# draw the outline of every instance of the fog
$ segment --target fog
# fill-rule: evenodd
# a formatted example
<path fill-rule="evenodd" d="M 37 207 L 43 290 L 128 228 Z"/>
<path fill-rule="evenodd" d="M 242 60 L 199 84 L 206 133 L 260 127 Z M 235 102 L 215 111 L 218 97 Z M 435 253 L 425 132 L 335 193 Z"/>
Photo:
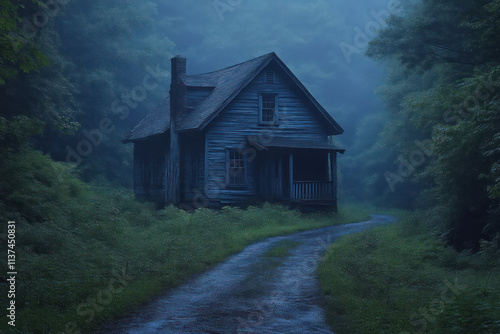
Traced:
<path fill-rule="evenodd" d="M 226 67 L 273 51 L 281 58 L 319 101 L 346 130 L 339 140 L 348 148 L 353 145 L 356 127 L 365 117 L 375 114 L 381 117 L 382 107 L 380 99 L 374 92 L 375 88 L 383 82 L 383 72 L 374 62 L 364 55 L 369 36 L 374 36 L 374 29 L 384 24 L 390 9 L 387 1 L 317 1 L 313 2 L 295 1 L 229 1 L 181 2 L 159 1 L 157 20 L 162 22 L 157 28 L 175 44 L 172 51 L 188 58 L 188 73 L 197 74 Z"/>
<path fill-rule="evenodd" d="M 228 270 L 239 283 L 232 285 L 223 274 L 215 275 L 228 290 L 199 288 L 208 299 L 204 305 L 197 296 L 187 298 L 208 313 L 195 314 L 221 326 L 231 323 L 262 322 L 258 312 L 272 309 L 251 301 L 273 300 L 286 309 L 281 320 L 298 332 L 310 332 L 290 323 L 289 303 L 305 314 L 294 319 L 315 326 L 308 303 L 323 307 L 334 332 L 359 333 L 414 332 L 498 333 L 499 280 L 500 235 L 500 0 L 335 0 L 140 0 L 56 1 L 0 0 L 0 220 L 5 223 L 0 235 L 3 257 L 0 266 L 9 301 L 0 330 L 36 333 L 87 333 L 102 323 L 123 315 L 229 258 L 245 265 L 245 275 Z M 185 85 L 189 85 L 190 102 L 181 118 L 170 118 L 167 105 L 171 83 L 171 59 L 177 55 L 187 58 L 187 74 L 199 74 L 219 70 L 273 52 L 277 54 L 345 132 L 328 143 L 324 130 L 336 135 L 342 130 L 324 115 L 328 123 L 318 131 L 301 94 L 285 99 L 297 109 L 283 114 L 300 126 L 281 126 L 279 95 L 270 85 L 287 88 L 277 72 L 266 70 L 264 82 L 252 82 L 260 91 L 250 97 L 238 95 L 242 107 L 234 108 L 227 98 L 266 61 L 279 61 L 271 55 L 221 73 L 172 81 L 174 114 L 186 99 Z M 277 137 L 272 146 L 246 136 L 243 147 L 254 149 L 252 160 L 233 141 L 249 133 L 265 134 L 260 126 L 296 136 L 292 141 Z M 282 285 L 284 303 L 269 295 L 283 272 L 288 278 L 303 277 L 323 289 L 312 294 L 300 284 Z M 277 235 L 276 243 L 239 258 L 236 254 L 260 240 Z M 284 263 L 295 263 L 300 252 L 309 267 L 282 271 Z M 201 136 L 197 131 L 223 106 L 227 109 Z M 253 129 L 232 126 L 246 110 Z M 283 235 L 307 230 L 308 241 L 288 240 Z M 145 131 L 132 139 L 131 130 L 147 116 Z M 177 78 L 184 74 L 184 58 L 175 58 Z M 343 235 L 373 225 L 385 225 L 350 237 Z M 252 308 L 247 318 L 240 315 L 240 306 Z M 197 100 L 203 100 L 210 107 L 194 109 Z M 237 299 L 225 304 L 226 294 Z M 194 318 L 178 316 L 191 324 Z M 151 308 L 144 309 L 150 322 Z M 160 324 L 152 321 L 151 332 Z"/>
<path fill-rule="evenodd" d="M 46 28 L 36 31 L 41 51 L 45 51 L 57 69 L 42 69 L 41 75 L 52 82 L 64 81 L 56 86 L 72 97 L 65 100 L 64 105 L 56 105 L 61 111 L 56 112 L 76 121 L 78 129 L 69 135 L 61 135 L 58 130 L 38 143 L 38 147 L 58 160 L 68 160 L 68 155 L 85 136 L 85 132 L 97 128 L 100 119 L 110 116 L 116 129 L 106 140 L 80 161 L 85 179 L 92 180 L 99 176 L 130 186 L 132 150 L 119 142 L 127 133 L 169 93 L 170 58 L 178 54 L 187 58 L 188 74 L 206 73 L 233 65 L 273 51 L 282 59 L 313 95 L 344 129 L 345 133 L 337 138 L 337 145 L 347 149 L 347 155 L 353 157 L 372 146 L 384 124 L 385 114 L 381 98 L 374 90 L 384 82 L 384 70 L 371 59 L 365 56 L 369 41 L 381 29 L 387 26 L 385 22 L 389 15 L 401 13 L 402 5 L 397 1 L 313 1 L 167 1 L 157 0 L 138 3 L 130 1 L 121 2 L 107 1 L 90 5 L 73 2 L 60 6 L 55 15 L 50 16 Z M 148 90 L 146 96 L 137 101 L 130 100 L 147 75 L 154 76 L 156 89 Z M 54 100 L 48 91 L 46 100 Z M 357 176 L 347 176 L 347 183 Z M 360 137 L 360 125 L 364 131 Z"/>

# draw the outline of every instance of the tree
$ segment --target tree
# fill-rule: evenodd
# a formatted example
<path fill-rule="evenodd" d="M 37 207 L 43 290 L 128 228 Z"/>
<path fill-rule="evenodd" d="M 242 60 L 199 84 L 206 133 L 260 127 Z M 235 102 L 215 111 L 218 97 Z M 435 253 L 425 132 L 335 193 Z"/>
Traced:
<path fill-rule="evenodd" d="M 67 161 L 71 151 L 77 153 L 78 157 L 69 161 L 79 162 L 79 168 L 85 180 L 105 179 L 128 185 L 131 181 L 131 148 L 121 142 L 125 135 L 146 113 L 157 105 L 167 94 L 168 61 L 172 54 L 173 43 L 156 29 L 156 7 L 153 1 L 124 1 L 107 0 L 96 2 L 72 2 L 65 7 L 65 12 L 56 22 L 61 38 L 61 54 L 75 65 L 68 74 L 68 80 L 77 84 L 78 92 L 75 96 L 82 111 L 77 118 L 80 128 L 76 135 L 59 136 L 50 151 L 55 159 Z M 112 132 L 98 136 L 97 132 L 103 120 L 110 120 Z M 82 142 L 90 142 L 91 146 L 84 151 L 77 152 Z M 95 138 L 89 139 L 93 132 Z"/>
<path fill-rule="evenodd" d="M 22 1 L 0 0 L 0 85 L 4 85 L 8 79 L 14 78 L 20 71 L 26 73 L 37 70 L 41 67 L 47 64 L 47 59 L 22 32 L 22 26 L 23 22 L 20 16 L 20 10 L 32 12 L 39 7 L 34 1 Z"/>
<path fill-rule="evenodd" d="M 396 61 L 388 86 L 382 91 L 389 110 L 389 120 L 381 140 L 397 142 L 397 150 L 403 156 L 408 156 L 415 148 L 414 140 L 430 140 L 432 144 L 432 153 L 420 167 L 415 169 L 413 179 L 424 191 L 420 193 L 421 202 L 429 202 L 431 207 L 442 209 L 438 219 L 445 222 L 447 239 L 457 248 L 478 249 L 480 239 L 491 240 L 498 233 L 499 201 L 498 194 L 500 118 L 498 111 L 500 95 L 499 48 L 498 34 L 500 27 L 500 1 L 465 1 L 422 0 L 405 17 L 391 17 L 386 28 L 371 42 L 367 54 L 372 57 L 384 61 Z"/>
<path fill-rule="evenodd" d="M 500 27 L 498 1 L 478 0 L 425 0 L 415 5 L 410 15 L 403 17 L 392 16 L 388 22 L 388 27 L 381 32 L 377 38 L 370 42 L 370 46 L 367 52 L 368 56 L 378 59 L 385 57 L 398 59 L 401 63 L 409 68 L 419 67 L 426 70 L 439 63 L 449 63 L 459 65 L 475 66 L 500 61 L 499 51 L 500 43 L 497 38 Z"/>

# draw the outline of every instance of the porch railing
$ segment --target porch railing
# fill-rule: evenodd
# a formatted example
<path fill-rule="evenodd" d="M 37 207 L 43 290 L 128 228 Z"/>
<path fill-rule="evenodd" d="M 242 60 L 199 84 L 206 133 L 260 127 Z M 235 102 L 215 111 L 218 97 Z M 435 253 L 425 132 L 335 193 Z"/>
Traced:
<path fill-rule="evenodd" d="M 297 200 L 334 200 L 334 182 L 332 181 L 327 182 L 313 181 L 294 181 L 293 186 L 292 199 Z"/>

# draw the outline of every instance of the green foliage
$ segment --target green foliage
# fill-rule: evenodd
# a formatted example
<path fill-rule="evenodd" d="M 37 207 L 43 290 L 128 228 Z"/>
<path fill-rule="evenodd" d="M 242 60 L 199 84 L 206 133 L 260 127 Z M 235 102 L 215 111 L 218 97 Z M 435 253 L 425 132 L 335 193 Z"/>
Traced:
<path fill-rule="evenodd" d="M 36 71 L 41 67 L 48 64 L 48 59 L 34 46 L 32 41 L 22 34 L 22 22 L 19 13 L 21 9 L 25 9 L 27 5 L 37 4 L 37 1 L 22 1 L 0 0 L 0 86 L 5 84 L 7 80 L 15 77 L 20 71 L 26 73 Z"/>
<path fill-rule="evenodd" d="M 22 116 L 17 116 L 10 120 L 0 116 L 0 153 L 4 156 L 11 151 L 20 149 L 26 146 L 32 136 L 42 133 L 43 123 L 37 120 L 21 115 Z"/>
<path fill-rule="evenodd" d="M 494 194 L 498 181 L 495 176 L 495 167 L 500 158 L 498 150 L 499 144 L 498 137 L 500 133 L 499 94 L 499 67 L 493 67 L 486 73 L 480 70 L 475 76 L 466 79 L 456 88 L 446 96 L 438 94 L 434 98 L 434 103 L 441 104 L 438 109 L 442 110 L 448 106 L 453 105 L 453 101 L 469 101 L 474 100 L 478 103 L 469 107 L 464 105 L 457 107 L 449 117 L 454 121 L 434 126 L 433 137 L 433 149 L 435 157 L 421 177 L 431 178 L 435 186 L 434 190 L 439 201 L 455 209 L 455 214 L 452 218 L 452 233 L 453 243 L 467 248 L 478 248 L 478 241 L 482 238 L 491 239 L 498 230 L 498 226 L 485 229 L 489 219 L 488 210 L 498 210 L 498 202 Z M 485 98 L 478 99 L 478 92 L 482 93 Z M 476 244 L 466 244 L 472 240 Z"/>
<path fill-rule="evenodd" d="M 400 204 L 398 200 L 405 199 L 406 206 L 424 205 L 428 208 L 439 207 L 441 224 L 449 242 L 458 249 L 478 250 L 481 239 L 492 240 L 499 231 L 498 167 L 500 142 L 499 101 L 500 85 L 497 31 L 499 27 L 498 1 L 451 1 L 425 0 L 412 5 L 404 17 L 391 17 L 388 24 L 370 44 L 367 54 L 375 59 L 379 59 L 391 66 L 388 83 L 379 90 L 386 102 L 388 110 L 388 121 L 375 146 L 378 152 L 386 150 L 393 153 L 380 156 L 378 166 L 386 166 L 390 159 L 396 160 L 392 168 L 394 183 L 390 192 L 382 193 L 383 198 L 395 204 Z M 381 185 L 373 181 L 383 177 L 374 175 L 370 181 L 364 182 L 372 189 L 371 183 Z M 429 142 L 427 151 L 423 151 L 416 142 Z"/>
<path fill-rule="evenodd" d="M 497 315 L 500 314 L 500 304 L 498 301 L 498 296 L 493 291 L 482 291 L 473 289 L 469 289 L 465 292 L 460 294 L 453 300 L 446 304 L 441 313 L 437 315 L 435 329 L 431 329 L 428 333 L 435 334 L 439 333 L 462 334 L 474 333 L 483 334 L 497 333 L 500 329 L 500 322 Z"/>
<path fill-rule="evenodd" d="M 33 45 L 36 49 L 36 54 L 43 54 L 47 60 L 46 65 L 50 59 L 50 65 L 37 69 L 36 73 L 21 74 L 11 80 L 5 85 L 0 87 L 0 100 L 5 101 L 2 107 L 2 115 L 8 123 L 15 124 L 19 118 L 30 119 L 32 123 L 37 125 L 40 129 L 35 132 L 27 130 L 23 137 L 30 140 L 46 152 L 53 153 L 54 140 L 62 134 L 72 134 L 77 128 L 76 116 L 80 111 L 79 103 L 74 99 L 77 91 L 77 85 L 67 78 L 72 69 L 72 64 L 61 56 L 59 51 L 60 43 L 58 35 L 51 26 L 51 24 L 36 30 L 36 34 L 26 41 L 26 45 Z M 13 149 L 18 149 L 22 142 L 11 139 L 19 138 L 14 130 L 11 136 L 5 136 L 11 141 L 7 143 Z M 44 13 L 37 4 L 23 9 L 24 15 L 31 17 L 33 11 L 40 10 L 40 13 Z M 28 24 L 26 18 L 22 24 Z"/>
<path fill-rule="evenodd" d="M 391 17 L 388 22 L 388 27 L 381 32 L 370 44 L 367 55 L 380 59 L 387 57 L 397 59 L 404 65 L 410 68 L 416 68 L 427 70 L 440 63 L 450 63 L 460 65 L 481 65 L 492 61 L 496 62 L 500 60 L 497 52 L 499 45 L 496 33 L 500 27 L 498 19 L 499 12 L 494 9 L 498 1 L 484 0 L 451 1 L 425 0 L 413 5 L 409 15 L 402 17 Z"/>
<path fill-rule="evenodd" d="M 174 44 L 162 34 L 157 33 L 157 19 L 156 6 L 153 1 L 105 1 L 86 3 L 74 1 L 63 4 L 50 4 L 40 1 L 12 1 L 2 0 L 0 10 L 1 23 L 0 29 L 0 98 L 3 102 L 1 115 L 9 122 L 15 122 L 17 116 L 25 116 L 37 123 L 43 124 L 43 131 L 35 134 L 28 132 L 26 138 L 30 137 L 35 148 L 50 154 L 56 161 L 65 161 L 68 154 L 67 145 L 75 151 L 79 142 L 87 139 L 84 134 L 98 128 L 102 119 L 111 119 L 114 130 L 105 136 L 102 141 L 92 147 L 92 154 L 83 158 L 79 166 L 81 175 L 87 181 L 103 182 L 110 181 L 116 184 L 130 185 L 131 161 L 131 149 L 120 141 L 138 120 L 164 98 L 166 90 L 149 88 L 164 85 L 169 74 L 167 61 Z M 48 19 L 42 26 L 33 23 L 35 12 Z M 13 140 L 10 144 L 13 150 L 19 143 Z M 148 91 L 143 87 L 147 75 Z M 142 96 L 142 90 L 146 91 L 146 96 Z M 3 85 L 7 77 L 9 82 Z M 55 7 L 58 11 L 53 15 Z"/>
<path fill-rule="evenodd" d="M 54 162 L 48 156 L 32 150 L 27 149 L 6 155 L 0 166 L 0 220 L 16 220 L 16 248 L 18 272 L 22 274 L 16 297 L 18 330 L 32 333 L 62 332 L 67 323 L 74 322 L 83 331 L 112 316 L 121 315 L 167 289 L 178 285 L 194 274 L 203 271 L 252 242 L 265 237 L 289 233 L 334 224 L 359 221 L 368 218 L 364 209 L 354 205 L 340 206 L 341 213 L 303 214 L 278 205 L 265 204 L 261 207 L 250 207 L 245 210 L 227 207 L 219 211 L 200 209 L 190 213 L 170 206 L 158 212 L 151 204 L 137 202 L 129 191 L 93 186 L 82 182 L 76 177 L 74 168 L 66 164 Z M 117 272 L 125 279 L 126 285 L 111 293 L 111 302 L 91 304 L 107 291 Z M 281 244 L 268 256 L 281 256 L 295 244 Z M 6 258 L 0 260 L 0 269 L 6 273 Z M 0 330 L 6 329 L 6 322 L 1 322 Z M 6 234 L 1 234 L 0 239 L 5 240 Z"/>
<path fill-rule="evenodd" d="M 155 1 L 121 1 L 107 0 L 96 2 L 85 2 L 72 1 L 65 6 L 64 12 L 55 22 L 60 41 L 59 51 L 62 57 L 72 65 L 66 67 L 72 71 L 63 72 L 68 81 L 76 86 L 73 97 L 82 113 L 76 114 L 76 120 L 80 126 L 80 131 L 71 136 L 56 135 L 51 137 L 50 146 L 43 142 L 41 148 L 52 153 L 55 159 L 65 161 L 68 152 L 65 148 L 69 145 L 74 151 L 80 142 L 88 139 L 84 133 L 98 128 L 102 119 L 111 119 L 114 130 L 103 138 L 102 142 L 93 146 L 91 155 L 84 157 L 79 165 L 80 173 L 84 180 L 100 183 L 107 180 L 115 184 L 130 186 L 132 169 L 132 148 L 124 145 L 121 140 L 143 116 L 165 98 L 169 65 L 168 60 L 172 54 L 173 44 L 164 34 L 160 33 L 157 26 L 161 20 L 157 15 Z M 148 90 L 143 86 L 147 77 Z"/>
<path fill-rule="evenodd" d="M 4 155 L 4 159 L 0 167 L 1 175 L 0 190 L 3 195 L 2 203 L 6 209 L 2 213 L 2 217 L 5 221 L 9 216 L 17 218 L 30 223 L 39 223 L 60 215 L 64 212 L 60 206 L 61 202 L 75 200 L 73 194 L 78 193 L 83 186 L 71 175 L 69 167 L 52 162 L 49 157 L 45 156 L 38 152 L 25 149 L 18 153 Z"/>
<path fill-rule="evenodd" d="M 398 214 L 400 221 L 394 224 L 377 228 L 354 235 L 345 236 L 333 244 L 319 265 L 318 272 L 322 288 L 326 296 L 327 315 L 329 322 L 336 333 L 415 333 L 419 332 L 432 333 L 496 333 L 500 328 L 498 318 L 500 303 L 500 282 L 494 278 L 500 274 L 500 265 L 485 254 L 476 254 L 458 253 L 436 238 L 434 230 L 429 230 L 426 217 L 420 214 L 407 212 Z M 498 257 L 498 248 L 494 252 Z"/>

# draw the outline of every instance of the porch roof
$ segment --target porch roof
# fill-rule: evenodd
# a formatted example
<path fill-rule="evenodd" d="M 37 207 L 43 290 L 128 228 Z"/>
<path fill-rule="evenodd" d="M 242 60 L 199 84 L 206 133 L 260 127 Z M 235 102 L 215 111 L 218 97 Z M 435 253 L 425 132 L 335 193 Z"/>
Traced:
<path fill-rule="evenodd" d="M 271 138 L 267 140 L 258 139 L 252 136 L 246 136 L 248 143 L 261 149 L 278 148 L 298 149 L 319 150 L 338 152 L 342 154 L 345 152 L 345 149 L 340 148 L 330 143 L 321 141 L 305 140 L 297 140 L 282 138 Z"/>

